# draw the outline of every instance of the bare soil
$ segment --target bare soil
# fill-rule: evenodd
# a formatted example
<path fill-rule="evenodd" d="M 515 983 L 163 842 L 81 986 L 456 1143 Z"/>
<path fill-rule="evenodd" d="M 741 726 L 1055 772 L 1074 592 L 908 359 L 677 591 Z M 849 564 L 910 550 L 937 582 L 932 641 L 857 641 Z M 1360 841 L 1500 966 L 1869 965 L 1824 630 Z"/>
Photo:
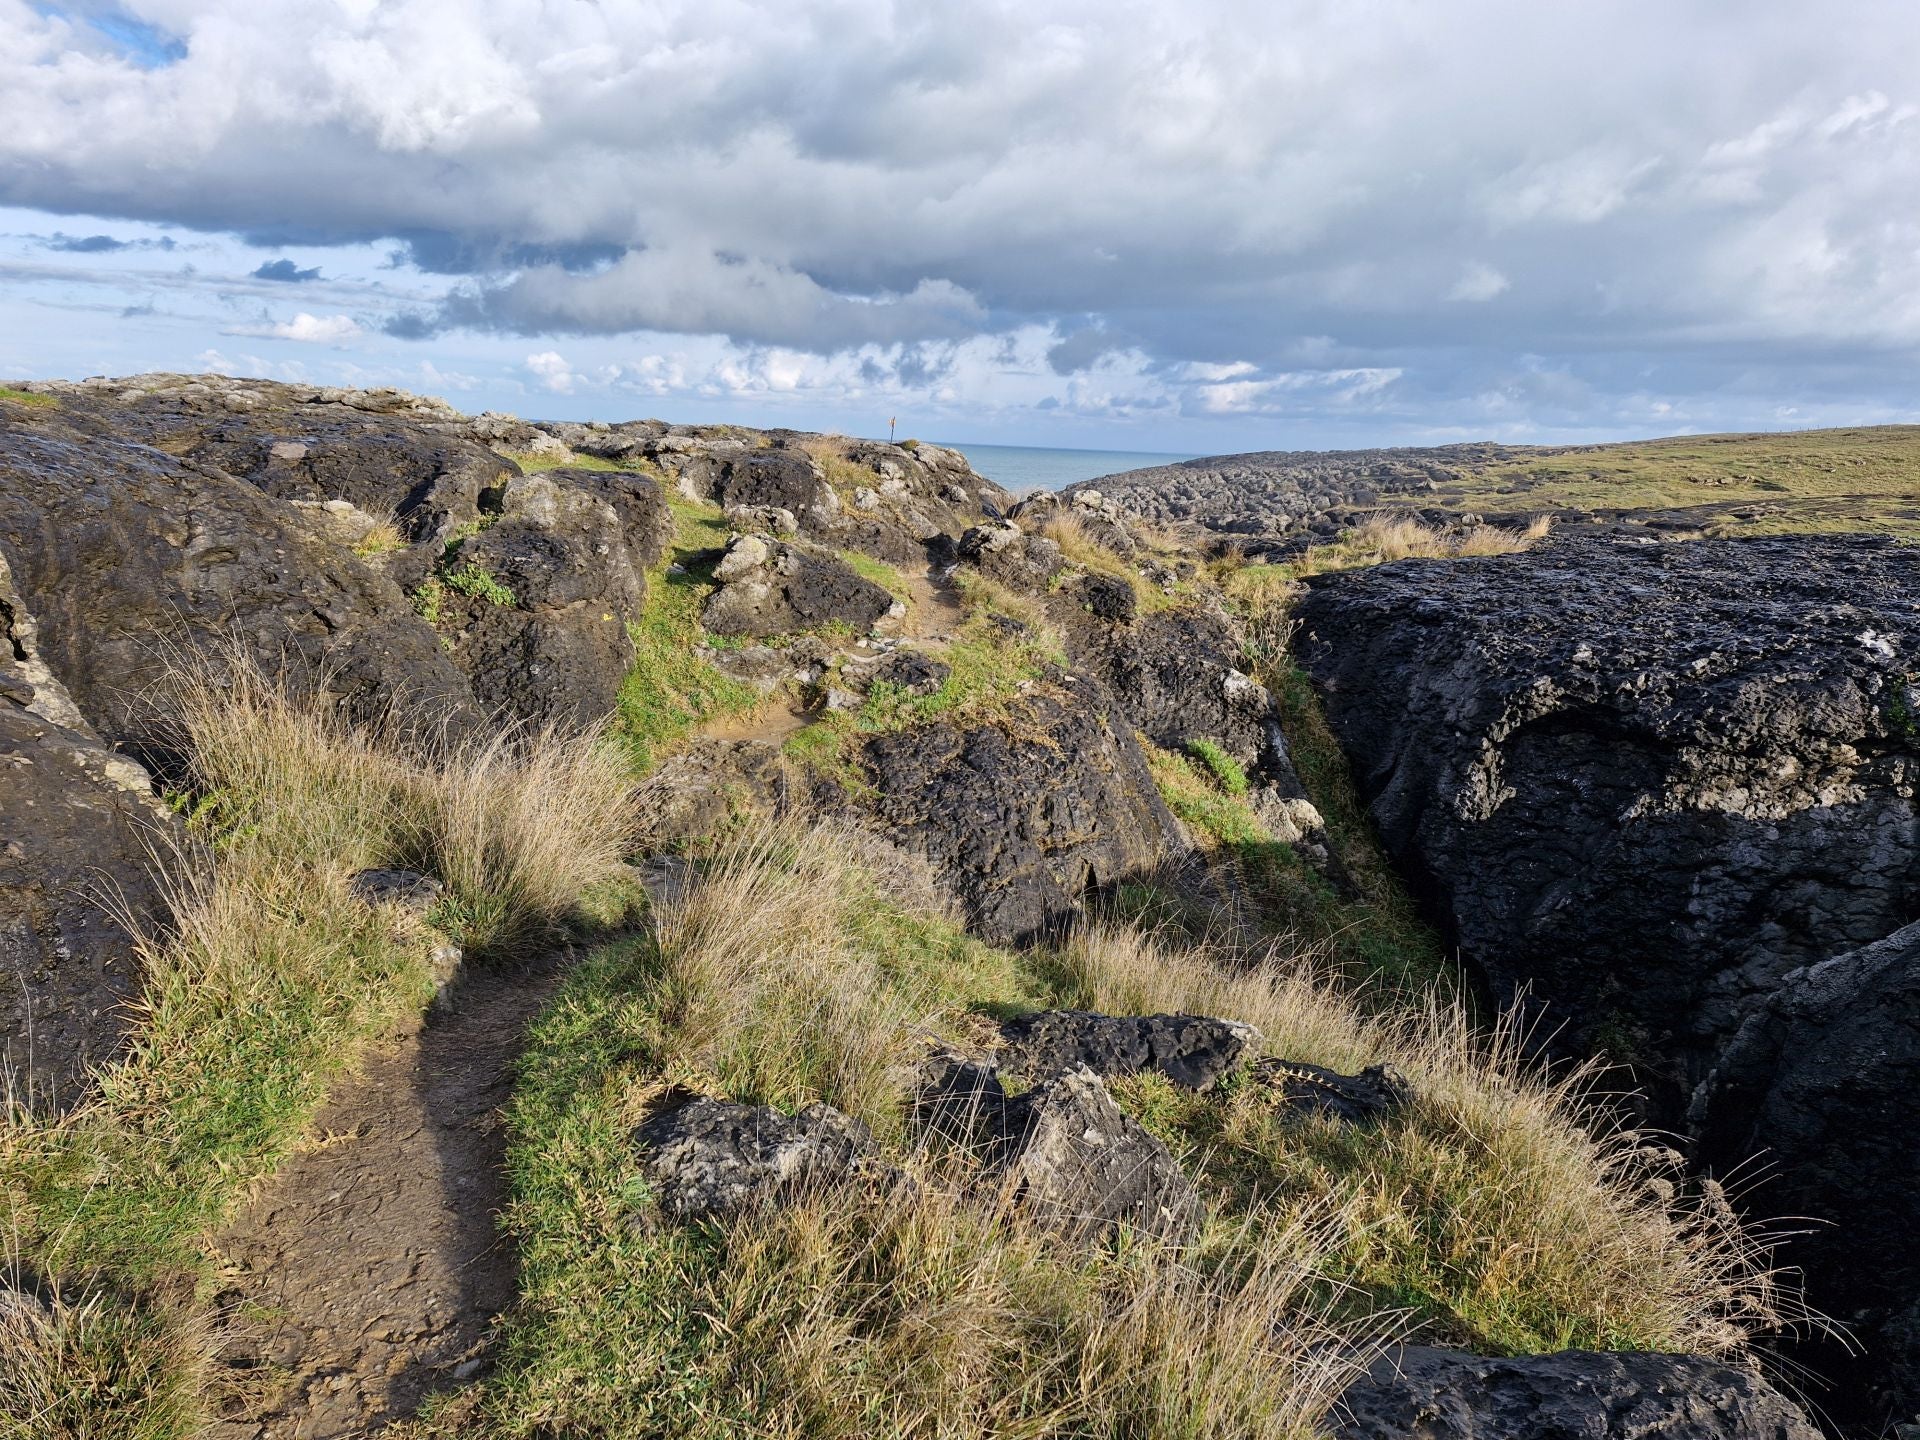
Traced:
<path fill-rule="evenodd" d="M 316 1440 L 365 1435 L 414 1412 L 428 1395 L 483 1373 L 491 1324 L 515 1295 L 515 1251 L 496 1223 L 506 1197 L 501 1116 L 527 1024 L 553 993 L 565 964 L 555 955 L 529 966 L 478 970 L 463 977 L 420 1029 L 378 1054 L 327 1104 L 306 1144 L 216 1243 L 230 1286 L 220 1298 L 220 1348 L 213 1368 L 209 1440 Z"/>

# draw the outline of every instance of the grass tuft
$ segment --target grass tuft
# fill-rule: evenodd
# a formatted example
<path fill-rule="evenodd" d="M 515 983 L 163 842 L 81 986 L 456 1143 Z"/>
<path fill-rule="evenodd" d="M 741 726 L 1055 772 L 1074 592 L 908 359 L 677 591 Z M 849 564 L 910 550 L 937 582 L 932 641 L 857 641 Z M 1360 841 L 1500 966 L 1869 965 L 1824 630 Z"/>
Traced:
<path fill-rule="evenodd" d="M 785 826 L 728 844 L 646 936 L 599 951 L 578 968 L 534 1030 L 509 1118 L 513 1229 L 523 1256 L 522 1302 L 508 1317 L 497 1370 L 446 1429 L 427 1421 L 409 1434 L 501 1437 L 948 1436 L 1308 1436 L 1358 1359 L 1392 1329 L 1507 1354 L 1576 1345 L 1731 1352 L 1772 1312 L 1772 1293 L 1752 1248 L 1724 1214 L 1668 1203 L 1642 1153 L 1584 1130 L 1582 1076 L 1545 1079 L 1525 1066 L 1511 1030 L 1481 1039 L 1458 1007 L 1435 1000 L 1388 1020 L 1361 1014 L 1345 990 L 1286 950 L 1215 952 L 1109 926 L 1087 930 L 1056 951 L 1017 955 L 966 939 L 945 919 L 902 909 L 862 865 L 846 832 Z M 1348 1070 L 1384 1061 L 1406 1072 L 1418 1098 L 1404 1115 L 1366 1129 L 1286 1122 L 1261 1086 L 1196 1096 L 1143 1076 L 1115 1083 L 1120 1103 L 1170 1143 L 1202 1187 L 1213 1217 L 1196 1247 L 1176 1253 L 1136 1241 L 1076 1248 L 1040 1231 L 1008 1194 L 968 1184 L 964 1158 L 922 1148 L 902 1118 L 913 1059 L 935 1041 L 980 1047 L 999 1017 L 1047 1006 L 1228 1015 L 1260 1026 L 1267 1053 Z M 631 1131 L 670 1088 L 789 1108 L 824 1099 L 865 1119 L 916 1187 L 828 1189 L 715 1221 L 674 1225 L 656 1211 L 631 1147 Z"/>
<path fill-rule="evenodd" d="M 11 1373 L 55 1387 L 42 1412 L 75 1416 L 67 1428 L 31 1432 L 80 1440 L 151 1440 L 189 1433 L 181 1396 L 193 1389 L 178 1305 L 207 1279 L 205 1238 L 289 1152 L 334 1082 L 372 1040 L 419 1010 L 429 996 L 428 952 L 446 936 L 478 955 L 512 953 L 545 941 L 582 891 L 613 877 L 634 818 L 621 766 L 595 739 L 538 732 L 416 753 L 352 726 L 321 698 L 292 693 L 234 654 L 225 665 L 177 674 L 170 746 L 187 757 L 190 843 L 171 863 L 171 921 L 139 942 L 143 989 L 129 1051 L 100 1074 L 89 1102 L 56 1117 L 11 1104 L 0 1117 L 0 1183 L 18 1272 L 57 1278 L 65 1293 L 88 1298 L 24 1333 L 41 1366 L 15 1358 Z M 434 929 L 392 907 L 370 908 L 348 892 L 356 869 L 390 866 L 426 869 L 448 886 Z"/>

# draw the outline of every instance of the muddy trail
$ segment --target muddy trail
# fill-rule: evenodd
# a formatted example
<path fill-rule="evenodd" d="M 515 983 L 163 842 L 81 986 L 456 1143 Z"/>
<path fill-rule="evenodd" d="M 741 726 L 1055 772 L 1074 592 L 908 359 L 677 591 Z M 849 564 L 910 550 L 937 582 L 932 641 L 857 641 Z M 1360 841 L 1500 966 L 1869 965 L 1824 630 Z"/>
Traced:
<path fill-rule="evenodd" d="M 363 1435 L 414 1412 L 427 1396 L 480 1373 L 491 1322 L 515 1295 L 515 1250 L 496 1222 L 506 1199 L 502 1116 L 527 1025 L 553 993 L 565 968 L 565 956 L 553 954 L 528 966 L 477 969 L 465 975 L 419 1029 L 375 1054 L 327 1103 L 303 1147 L 215 1243 L 226 1276 L 211 1384 L 209 1440 L 319 1440 Z"/>

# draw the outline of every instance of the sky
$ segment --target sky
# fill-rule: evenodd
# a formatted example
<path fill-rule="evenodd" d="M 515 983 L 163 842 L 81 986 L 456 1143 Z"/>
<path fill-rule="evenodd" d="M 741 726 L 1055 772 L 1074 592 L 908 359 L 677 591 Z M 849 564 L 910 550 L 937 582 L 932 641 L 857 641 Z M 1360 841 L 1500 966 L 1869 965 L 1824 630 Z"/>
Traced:
<path fill-rule="evenodd" d="M 1920 421 L 1920 7 L 1911 0 L 1445 0 L 921 0 L 778 0 L 0 0 L 0 379 L 177 370 L 405 388 L 533 417 L 728 421 L 925 438 L 1194 452 L 1492 439 L 1552 443 L 1722 430 Z"/>

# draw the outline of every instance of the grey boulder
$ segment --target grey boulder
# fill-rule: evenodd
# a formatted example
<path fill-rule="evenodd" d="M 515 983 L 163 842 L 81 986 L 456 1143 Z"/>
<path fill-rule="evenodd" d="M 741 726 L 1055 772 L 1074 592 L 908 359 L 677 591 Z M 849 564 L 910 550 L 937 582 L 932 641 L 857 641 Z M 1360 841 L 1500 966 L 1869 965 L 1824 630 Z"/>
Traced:
<path fill-rule="evenodd" d="M 1645 1353 L 1564 1352 L 1499 1360 L 1428 1347 L 1407 1347 L 1382 1356 L 1367 1375 L 1350 1386 L 1331 1417 L 1332 1440 L 1818 1440 L 1819 1431 L 1796 1406 L 1757 1376 L 1706 1357 Z"/>

